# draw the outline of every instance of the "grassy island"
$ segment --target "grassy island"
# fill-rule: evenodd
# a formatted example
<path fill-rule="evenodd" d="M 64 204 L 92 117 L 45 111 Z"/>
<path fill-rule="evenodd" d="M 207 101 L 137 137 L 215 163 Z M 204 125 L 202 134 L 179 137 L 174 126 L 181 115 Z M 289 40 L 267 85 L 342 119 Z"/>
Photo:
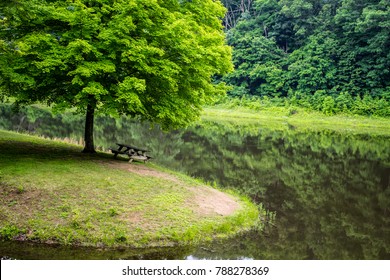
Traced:
<path fill-rule="evenodd" d="M 252 227 L 257 221 L 259 213 L 258 208 L 244 198 L 216 190 L 192 178 L 166 170 L 154 164 L 132 163 L 122 160 L 114 160 L 112 154 L 100 153 L 91 155 L 81 154 L 81 147 L 36 137 L 0 130 L 0 234 L 2 239 L 11 239 L 80 246 L 113 247 L 125 246 L 136 247 L 166 246 L 196 243 L 217 237 L 228 236 Z"/>

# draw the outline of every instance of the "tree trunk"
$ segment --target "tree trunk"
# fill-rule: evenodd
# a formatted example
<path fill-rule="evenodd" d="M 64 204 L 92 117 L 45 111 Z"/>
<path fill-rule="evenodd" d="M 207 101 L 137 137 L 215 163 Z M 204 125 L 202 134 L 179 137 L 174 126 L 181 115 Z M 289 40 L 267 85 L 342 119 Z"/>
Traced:
<path fill-rule="evenodd" d="M 94 120 L 95 102 L 91 102 L 91 98 L 87 106 L 86 118 L 85 127 L 85 132 L 84 136 L 85 146 L 83 152 L 84 153 L 96 153 L 94 146 L 93 131 L 94 124 Z"/>

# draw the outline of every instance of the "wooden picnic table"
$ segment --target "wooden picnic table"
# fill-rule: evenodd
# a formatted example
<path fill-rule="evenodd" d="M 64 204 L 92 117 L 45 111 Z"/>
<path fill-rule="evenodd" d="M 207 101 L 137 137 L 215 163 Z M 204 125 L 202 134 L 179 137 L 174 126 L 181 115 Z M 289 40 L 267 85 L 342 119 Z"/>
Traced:
<path fill-rule="evenodd" d="M 134 160 L 143 161 L 144 163 L 148 161 L 151 157 L 147 155 L 146 156 L 146 152 L 150 152 L 148 150 L 139 148 L 137 147 L 126 144 L 117 143 L 115 144 L 119 147 L 116 149 L 110 149 L 113 154 L 114 152 L 114 158 L 116 158 L 118 154 L 120 154 L 127 155 L 129 158 L 129 162 L 131 162 Z"/>

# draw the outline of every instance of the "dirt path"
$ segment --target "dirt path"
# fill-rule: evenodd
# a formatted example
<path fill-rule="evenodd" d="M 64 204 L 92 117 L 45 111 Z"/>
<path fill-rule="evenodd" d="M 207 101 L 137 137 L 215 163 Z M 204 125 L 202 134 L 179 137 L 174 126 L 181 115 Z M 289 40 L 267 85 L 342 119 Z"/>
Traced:
<path fill-rule="evenodd" d="M 189 191 L 193 193 L 192 201 L 188 201 L 188 205 L 196 214 L 203 216 L 215 215 L 226 216 L 232 215 L 236 210 L 240 208 L 240 205 L 234 197 L 205 185 L 201 186 L 191 186 L 187 187 Z M 183 182 L 174 175 L 153 169 L 145 164 L 133 164 L 126 162 L 116 161 L 118 162 L 110 162 L 109 166 L 135 173 L 141 176 L 155 177 L 164 180 L 172 181 L 177 184 L 181 184 Z"/>

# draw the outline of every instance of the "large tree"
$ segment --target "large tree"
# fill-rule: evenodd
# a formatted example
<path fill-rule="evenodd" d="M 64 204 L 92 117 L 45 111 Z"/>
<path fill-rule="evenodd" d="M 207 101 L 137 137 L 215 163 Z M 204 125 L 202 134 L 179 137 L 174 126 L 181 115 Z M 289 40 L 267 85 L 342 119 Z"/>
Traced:
<path fill-rule="evenodd" d="M 46 102 L 62 108 L 73 107 L 86 114 L 85 137 L 85 152 L 94 152 L 93 135 L 93 125 L 94 115 L 97 111 L 108 114 L 124 114 L 134 116 L 160 124 L 163 128 L 172 128 L 184 126 L 199 117 L 202 104 L 210 98 L 225 91 L 224 85 L 213 83 L 213 76 L 224 74 L 232 70 L 231 49 L 226 45 L 221 21 L 226 11 L 220 1 L 208 0 L 27 0 L 2 0 L 0 7 L 0 96 L 12 96 L 17 103 Z"/>

